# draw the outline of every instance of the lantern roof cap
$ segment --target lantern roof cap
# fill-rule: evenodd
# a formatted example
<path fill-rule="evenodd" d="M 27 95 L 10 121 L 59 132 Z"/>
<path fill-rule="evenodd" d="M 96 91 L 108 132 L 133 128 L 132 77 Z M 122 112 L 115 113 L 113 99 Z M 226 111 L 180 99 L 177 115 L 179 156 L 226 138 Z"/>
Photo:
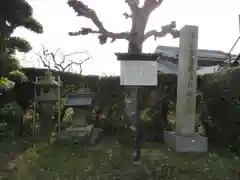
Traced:
<path fill-rule="evenodd" d="M 42 79 L 38 79 L 40 80 L 36 82 L 36 85 L 47 86 L 54 86 L 56 87 L 60 85 L 55 79 L 53 75 L 52 77 L 52 72 L 50 71 L 46 71 L 45 74 L 46 75 L 40 78 Z"/>

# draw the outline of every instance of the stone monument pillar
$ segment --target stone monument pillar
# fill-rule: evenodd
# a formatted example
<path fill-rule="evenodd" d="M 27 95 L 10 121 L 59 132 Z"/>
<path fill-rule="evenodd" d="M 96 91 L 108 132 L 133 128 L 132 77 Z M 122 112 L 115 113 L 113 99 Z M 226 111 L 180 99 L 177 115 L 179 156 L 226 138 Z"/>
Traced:
<path fill-rule="evenodd" d="M 198 26 L 191 26 L 187 25 L 181 29 L 180 34 L 179 56 L 178 69 L 178 76 L 177 97 L 176 128 L 176 132 L 171 132 L 165 131 L 164 136 L 165 142 L 172 148 L 176 151 L 181 152 L 207 152 L 207 138 L 199 135 L 195 133 L 196 109 L 196 101 L 197 79 L 197 73 L 196 75 L 197 67 L 197 60 L 198 38 Z"/>

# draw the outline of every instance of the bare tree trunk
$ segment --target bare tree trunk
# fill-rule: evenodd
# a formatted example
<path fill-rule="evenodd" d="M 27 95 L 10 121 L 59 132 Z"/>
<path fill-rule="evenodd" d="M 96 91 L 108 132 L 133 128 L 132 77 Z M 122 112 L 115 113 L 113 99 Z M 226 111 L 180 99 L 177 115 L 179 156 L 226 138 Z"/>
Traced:
<path fill-rule="evenodd" d="M 142 52 L 142 43 L 141 43 L 134 41 L 130 41 L 128 45 L 128 53 L 131 54 L 141 54 Z"/>
<path fill-rule="evenodd" d="M 132 26 L 130 34 L 130 38 L 129 42 L 128 53 L 133 54 L 137 54 L 142 53 L 143 44 L 144 40 L 144 35 L 145 31 L 149 16 L 149 13 L 145 11 L 138 10 L 133 14 L 132 21 Z"/>

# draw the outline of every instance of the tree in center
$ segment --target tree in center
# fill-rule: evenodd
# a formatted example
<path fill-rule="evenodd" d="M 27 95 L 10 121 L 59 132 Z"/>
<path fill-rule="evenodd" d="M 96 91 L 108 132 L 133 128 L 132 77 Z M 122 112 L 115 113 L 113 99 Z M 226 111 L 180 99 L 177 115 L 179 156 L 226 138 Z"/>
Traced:
<path fill-rule="evenodd" d="M 142 49 L 144 41 L 153 36 L 155 39 L 163 37 L 170 33 L 174 38 L 179 37 L 179 32 L 176 28 L 176 24 L 174 20 L 169 24 L 162 27 L 160 31 L 155 30 L 151 30 L 147 32 L 145 31 L 149 17 L 153 11 L 159 7 L 162 4 L 163 0 L 144 0 L 143 6 L 140 6 L 140 0 L 125 0 L 125 3 L 127 3 L 130 9 L 130 14 L 126 13 L 122 14 L 127 18 L 125 19 L 131 18 L 132 24 L 130 31 L 122 32 L 117 33 L 108 31 L 104 26 L 102 22 L 99 18 L 95 10 L 89 7 L 79 0 L 68 0 L 68 4 L 77 14 L 77 16 L 81 16 L 90 19 L 96 25 L 97 29 L 95 29 L 84 27 L 80 30 L 76 32 L 70 32 L 69 35 L 74 36 L 79 35 L 98 34 L 100 44 L 105 44 L 109 38 L 113 42 L 118 39 L 124 39 L 129 42 L 128 47 L 128 53 L 135 54 L 142 53 Z"/>

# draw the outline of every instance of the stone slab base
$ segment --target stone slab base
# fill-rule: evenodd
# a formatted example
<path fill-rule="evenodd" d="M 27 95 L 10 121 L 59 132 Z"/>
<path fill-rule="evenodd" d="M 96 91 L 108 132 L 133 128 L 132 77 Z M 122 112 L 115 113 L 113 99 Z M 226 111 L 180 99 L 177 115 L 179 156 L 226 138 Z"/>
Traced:
<path fill-rule="evenodd" d="M 171 131 L 164 131 L 164 140 L 167 145 L 171 148 L 177 152 L 207 152 L 208 150 L 208 142 L 207 137 L 203 137 L 197 134 L 195 134 L 191 136 L 186 136 L 180 135 L 175 132 Z"/>
<path fill-rule="evenodd" d="M 59 137 L 60 139 L 64 139 L 81 138 L 87 138 L 91 133 L 94 128 L 94 125 L 86 125 L 88 126 L 80 127 L 70 127 L 65 130 L 64 130 L 59 133 Z"/>

